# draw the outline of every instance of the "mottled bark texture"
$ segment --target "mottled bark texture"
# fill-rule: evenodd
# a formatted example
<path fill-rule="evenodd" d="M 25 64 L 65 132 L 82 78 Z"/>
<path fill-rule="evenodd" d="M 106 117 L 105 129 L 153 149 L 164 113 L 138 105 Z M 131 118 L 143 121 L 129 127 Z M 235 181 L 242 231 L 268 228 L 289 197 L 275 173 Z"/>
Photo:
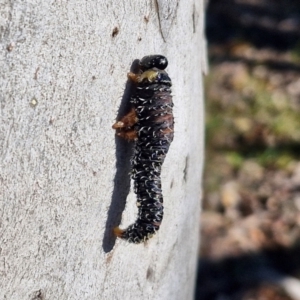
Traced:
<path fill-rule="evenodd" d="M 199 1 L 82 1 L 0 0 L 0 213 L 0 299 L 19 300 L 52 299 L 152 299 L 192 299 L 197 258 L 203 153 L 203 111 L 202 74 L 205 64 L 203 32 L 203 4 Z M 155 53 L 165 55 L 169 59 L 168 73 L 172 80 L 175 126 L 174 139 L 162 168 L 162 186 L 164 198 L 164 218 L 158 233 L 146 243 L 130 244 L 112 235 L 112 228 L 119 225 L 123 228 L 134 222 L 138 214 L 129 174 L 132 144 L 117 137 L 111 127 L 117 117 L 125 114 L 130 108 L 128 104 L 132 87 L 125 74 L 136 66 L 134 60 Z"/>

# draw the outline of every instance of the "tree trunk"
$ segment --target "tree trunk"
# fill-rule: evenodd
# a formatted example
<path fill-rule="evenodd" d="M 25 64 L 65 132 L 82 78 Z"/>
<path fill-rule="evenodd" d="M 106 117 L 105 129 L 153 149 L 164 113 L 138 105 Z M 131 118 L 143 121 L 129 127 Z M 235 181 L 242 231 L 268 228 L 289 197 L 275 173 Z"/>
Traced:
<path fill-rule="evenodd" d="M 0 299 L 50 299 L 134 299 L 193 299 L 198 244 L 203 150 L 203 99 L 202 72 L 205 65 L 203 29 L 203 2 L 190 0 L 118 1 L 75 1 L 1 0 L 0 7 L 1 58 L 0 63 L 0 154 Z M 160 231 L 147 242 L 138 245 L 114 238 L 112 228 L 119 225 L 123 228 L 135 221 L 137 210 L 129 176 L 132 145 L 119 139 L 111 127 L 117 116 L 126 110 L 130 88 L 126 75 L 135 59 L 139 59 L 148 54 L 164 54 L 170 62 L 167 71 L 172 80 L 175 123 L 175 137 L 163 166 L 162 178 L 165 212 Z"/>

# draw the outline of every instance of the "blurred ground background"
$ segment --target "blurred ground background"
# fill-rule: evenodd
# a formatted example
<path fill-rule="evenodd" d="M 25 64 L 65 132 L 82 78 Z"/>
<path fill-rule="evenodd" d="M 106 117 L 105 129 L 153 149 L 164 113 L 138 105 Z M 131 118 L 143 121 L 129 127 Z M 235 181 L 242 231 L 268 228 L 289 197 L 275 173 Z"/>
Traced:
<path fill-rule="evenodd" d="M 208 4 L 206 32 L 208 43 L 210 71 L 206 79 L 206 163 L 205 170 L 200 259 L 196 299 L 207 300 L 300 300 L 300 86 L 300 0 L 211 0 Z"/>

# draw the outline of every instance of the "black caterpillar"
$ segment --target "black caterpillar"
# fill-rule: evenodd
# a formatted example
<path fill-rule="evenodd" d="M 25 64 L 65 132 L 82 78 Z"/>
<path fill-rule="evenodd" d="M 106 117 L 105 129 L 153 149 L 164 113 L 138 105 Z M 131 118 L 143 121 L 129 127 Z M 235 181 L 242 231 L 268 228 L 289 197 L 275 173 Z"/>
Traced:
<path fill-rule="evenodd" d="M 173 138 L 174 119 L 172 109 L 173 105 L 171 93 L 171 80 L 165 70 L 168 64 L 167 59 L 161 55 L 150 55 L 142 58 L 139 63 L 139 73 L 128 73 L 128 78 L 136 83 L 136 91 L 131 97 L 130 101 L 133 106 L 132 110 L 119 121 L 114 124 L 113 128 L 117 130 L 117 135 L 130 140 L 135 140 L 135 146 L 134 155 L 131 162 L 132 166 L 132 177 L 134 181 L 134 190 L 137 196 L 138 216 L 136 222 L 123 231 L 118 227 L 114 229 L 115 235 L 128 241 L 134 243 L 140 243 L 150 238 L 159 228 L 163 218 L 163 199 L 161 185 L 161 168 Z"/>

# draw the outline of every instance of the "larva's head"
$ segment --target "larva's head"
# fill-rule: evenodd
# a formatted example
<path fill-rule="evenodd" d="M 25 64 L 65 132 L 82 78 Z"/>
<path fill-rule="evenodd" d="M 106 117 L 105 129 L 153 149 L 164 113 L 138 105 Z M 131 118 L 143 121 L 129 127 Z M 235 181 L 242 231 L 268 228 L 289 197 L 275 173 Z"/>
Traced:
<path fill-rule="evenodd" d="M 150 55 L 142 58 L 139 63 L 141 70 L 145 71 L 153 68 L 158 68 L 156 69 L 162 70 L 166 69 L 168 65 L 168 61 L 166 57 L 162 55 Z"/>
<path fill-rule="evenodd" d="M 154 84 L 165 84 L 171 86 L 171 80 L 166 72 L 162 70 L 160 70 L 156 68 L 151 68 L 153 69 L 147 70 L 140 75 L 138 77 L 137 81 L 138 83 L 143 85 Z"/>

